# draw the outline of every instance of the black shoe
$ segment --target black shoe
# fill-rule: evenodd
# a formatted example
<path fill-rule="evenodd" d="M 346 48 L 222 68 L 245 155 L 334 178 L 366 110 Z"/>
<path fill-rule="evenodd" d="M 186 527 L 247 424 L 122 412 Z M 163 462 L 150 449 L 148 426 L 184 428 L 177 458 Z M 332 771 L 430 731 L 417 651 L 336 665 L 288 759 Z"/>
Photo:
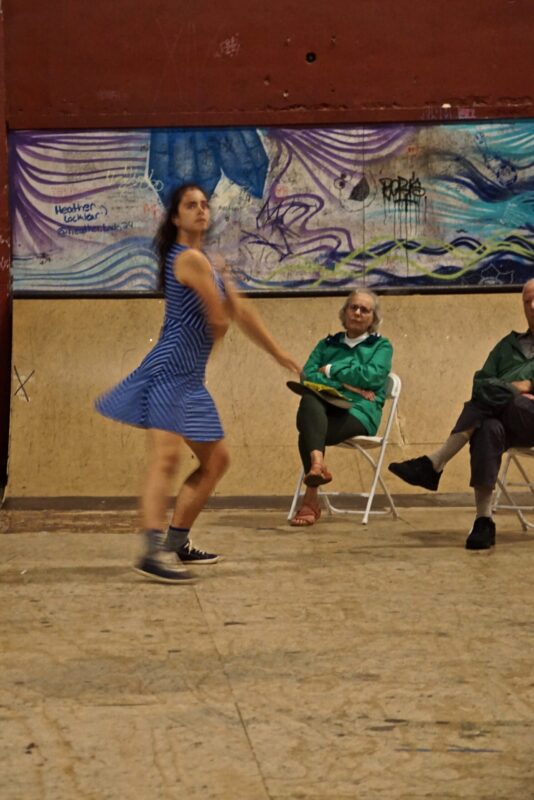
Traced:
<path fill-rule="evenodd" d="M 143 575 L 165 583 L 190 583 L 194 581 L 194 576 L 186 570 L 177 558 L 175 553 L 163 549 L 156 549 L 154 546 L 154 535 L 150 540 L 150 546 L 145 554 L 134 566 L 134 570 Z"/>
<path fill-rule="evenodd" d="M 192 546 L 191 542 L 189 541 L 179 549 L 176 553 L 181 562 L 188 564 L 194 564 L 198 565 L 203 564 L 212 564 L 217 563 L 220 559 L 220 555 L 205 552 Z"/>
<path fill-rule="evenodd" d="M 389 463 L 388 470 L 409 484 L 422 487 L 433 491 L 437 490 L 442 473 L 435 470 L 431 461 L 427 456 L 423 456 L 416 458 L 400 462 Z"/>
<path fill-rule="evenodd" d="M 478 517 L 475 520 L 465 544 L 466 549 L 473 550 L 479 550 L 488 549 L 495 545 L 496 539 L 496 527 L 494 521 L 488 517 Z"/>

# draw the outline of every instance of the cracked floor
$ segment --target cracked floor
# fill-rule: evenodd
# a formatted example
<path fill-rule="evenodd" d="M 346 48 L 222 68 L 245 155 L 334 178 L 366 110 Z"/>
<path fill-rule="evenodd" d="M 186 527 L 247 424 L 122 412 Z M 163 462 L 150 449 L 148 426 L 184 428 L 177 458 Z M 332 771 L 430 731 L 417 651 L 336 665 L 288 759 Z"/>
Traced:
<path fill-rule="evenodd" d="M 198 582 L 189 586 L 166 586 L 142 579 L 129 568 L 139 545 L 133 512 L 0 511 L 1 673 L 0 740 L 3 752 L 0 791 L 3 800 L 163 799 L 208 800 L 404 800 L 464 798 L 471 800 L 532 800 L 534 796 L 534 583 L 534 534 L 523 534 L 512 515 L 498 516 L 498 544 L 491 552 L 467 553 L 462 546 L 472 518 L 469 509 L 404 508 L 400 520 L 373 520 L 366 528 L 352 518 L 323 518 L 312 529 L 289 529 L 280 511 L 210 511 L 203 513 L 196 530 L 196 544 L 225 554 L 220 565 L 197 568 Z"/>

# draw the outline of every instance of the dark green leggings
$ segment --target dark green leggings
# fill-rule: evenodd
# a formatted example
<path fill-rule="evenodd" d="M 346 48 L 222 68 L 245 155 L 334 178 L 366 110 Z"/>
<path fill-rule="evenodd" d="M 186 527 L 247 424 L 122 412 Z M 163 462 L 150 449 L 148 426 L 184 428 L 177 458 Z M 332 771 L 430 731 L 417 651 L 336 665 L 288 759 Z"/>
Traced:
<path fill-rule="evenodd" d="M 319 450 L 324 453 L 326 446 L 337 444 L 353 436 L 368 434 L 361 422 L 346 410 L 337 408 L 310 394 L 302 397 L 297 414 L 297 426 L 299 433 L 299 450 L 304 469 L 306 473 L 310 470 L 311 464 L 310 452 L 314 450 Z"/>

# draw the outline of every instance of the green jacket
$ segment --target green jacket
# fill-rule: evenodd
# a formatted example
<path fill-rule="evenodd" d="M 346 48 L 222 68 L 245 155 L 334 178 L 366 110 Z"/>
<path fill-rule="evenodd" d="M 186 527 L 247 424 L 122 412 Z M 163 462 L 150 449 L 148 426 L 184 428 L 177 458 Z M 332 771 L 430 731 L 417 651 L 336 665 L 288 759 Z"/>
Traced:
<path fill-rule="evenodd" d="M 372 334 L 366 339 L 352 348 L 343 341 L 345 334 L 341 332 L 327 337 L 319 342 L 310 355 L 303 369 L 303 379 L 334 387 L 347 399 L 352 403 L 349 412 L 362 422 L 369 435 L 374 435 L 378 429 L 385 399 L 385 390 L 388 374 L 391 370 L 393 348 L 389 340 L 377 334 Z M 376 396 L 374 401 L 370 401 L 355 393 L 343 388 L 343 382 L 359 388 L 373 390 Z M 330 378 L 318 371 L 319 368 L 331 364 Z"/>
<path fill-rule="evenodd" d="M 503 405 L 511 400 L 519 392 L 516 388 L 510 385 L 511 381 L 529 380 L 534 381 L 534 359 L 527 358 L 523 353 L 518 342 L 519 333 L 513 331 L 496 344 L 490 353 L 483 367 L 475 373 L 473 383 L 472 400 L 496 406 Z"/>

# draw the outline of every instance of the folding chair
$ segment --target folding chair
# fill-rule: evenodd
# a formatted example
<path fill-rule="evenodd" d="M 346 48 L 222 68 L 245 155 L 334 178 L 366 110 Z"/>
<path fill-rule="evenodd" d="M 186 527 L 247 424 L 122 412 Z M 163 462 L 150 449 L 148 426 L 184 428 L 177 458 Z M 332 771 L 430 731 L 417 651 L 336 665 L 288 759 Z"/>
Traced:
<path fill-rule="evenodd" d="M 340 495 L 336 492 L 328 492 L 320 490 L 320 495 L 324 498 L 327 510 L 331 514 L 337 513 L 362 514 L 362 524 L 367 524 L 370 515 L 392 514 L 394 518 L 398 518 L 398 514 L 392 498 L 381 476 L 381 471 L 392 426 L 396 417 L 397 407 L 402 386 L 400 377 L 394 373 L 390 373 L 387 380 L 386 391 L 386 403 L 384 407 L 383 423 L 385 417 L 385 423 L 382 435 L 372 436 L 354 436 L 334 446 L 355 451 L 362 455 L 374 470 L 373 478 L 369 492 L 355 493 L 356 497 L 368 498 L 365 509 L 341 509 L 333 505 L 330 498 Z M 304 471 L 302 468 L 288 515 L 288 520 L 292 519 L 295 513 L 301 492 L 304 476 Z M 373 503 L 378 483 L 389 503 L 385 509 L 372 510 Z M 375 461 L 366 450 L 379 449 L 378 457 Z"/>
<path fill-rule="evenodd" d="M 508 450 L 505 459 L 503 468 L 497 482 L 497 489 L 493 505 L 493 511 L 506 510 L 511 510 L 515 512 L 520 520 L 523 530 L 527 530 L 534 527 L 534 522 L 528 521 L 522 511 L 534 511 L 534 487 L 519 459 L 521 457 L 534 457 L 534 448 L 524 447 L 513 447 Z M 533 497 L 533 505 L 521 505 L 517 503 L 512 494 L 508 490 L 512 487 L 528 490 Z M 510 481 L 508 478 L 508 471 L 511 464 L 515 466 L 522 478 L 522 481 Z M 500 502 L 503 494 L 507 503 Z"/>

